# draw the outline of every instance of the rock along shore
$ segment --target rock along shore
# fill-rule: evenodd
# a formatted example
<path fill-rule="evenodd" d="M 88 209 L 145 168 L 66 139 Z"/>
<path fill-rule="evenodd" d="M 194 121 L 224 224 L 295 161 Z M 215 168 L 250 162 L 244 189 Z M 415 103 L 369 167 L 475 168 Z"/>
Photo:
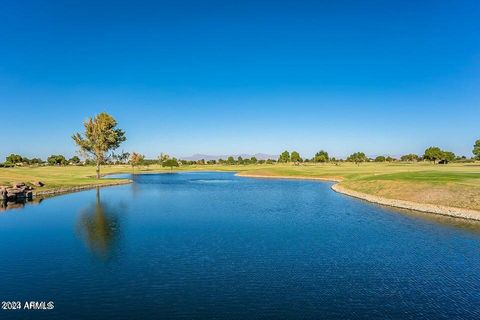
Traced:
<path fill-rule="evenodd" d="M 363 193 L 348 189 L 338 183 L 342 181 L 340 178 L 327 178 L 303 176 L 297 176 L 293 177 L 289 176 L 281 176 L 253 175 L 242 173 L 236 173 L 237 176 L 254 178 L 277 179 L 287 179 L 310 180 L 329 181 L 338 182 L 330 187 L 336 192 L 360 199 L 370 202 L 392 207 L 417 211 L 441 215 L 458 218 L 480 221 L 480 211 L 439 205 L 419 203 L 410 201 L 391 199 Z"/>
<path fill-rule="evenodd" d="M 24 200 L 26 199 L 31 200 L 33 197 L 33 187 L 29 186 L 28 186 L 24 183 L 12 183 L 12 185 L 10 186 L 0 186 L 0 201 L 11 201 Z"/>

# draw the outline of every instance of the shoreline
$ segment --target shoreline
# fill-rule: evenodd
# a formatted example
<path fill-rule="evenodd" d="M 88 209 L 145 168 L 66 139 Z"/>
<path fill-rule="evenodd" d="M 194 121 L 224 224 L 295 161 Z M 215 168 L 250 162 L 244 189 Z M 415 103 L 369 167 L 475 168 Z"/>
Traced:
<path fill-rule="evenodd" d="M 338 193 L 377 204 L 391 207 L 416 211 L 420 212 L 440 215 L 470 220 L 480 221 L 480 211 L 459 208 L 440 205 L 429 204 L 425 204 L 411 201 L 391 199 L 364 193 L 348 189 L 341 185 L 340 183 L 343 179 L 333 178 L 327 178 L 303 176 L 283 176 L 251 175 L 244 173 L 237 173 L 236 176 L 251 178 L 276 179 L 307 180 L 309 180 L 337 182 L 331 186 L 332 190 Z"/>
<path fill-rule="evenodd" d="M 116 186 L 130 184 L 134 181 L 131 180 L 127 180 L 123 181 L 120 181 L 105 183 L 92 184 L 80 186 L 64 187 L 60 188 L 34 192 L 34 197 L 45 197 L 71 193 L 81 191 L 97 188 L 106 187 Z"/>
<path fill-rule="evenodd" d="M 282 176 L 250 174 L 236 171 L 235 176 L 248 178 L 271 179 L 304 180 L 308 180 L 328 182 L 335 182 L 330 188 L 335 192 L 366 201 L 368 202 L 395 208 L 404 209 L 420 212 L 470 220 L 480 221 L 480 211 L 440 205 L 421 203 L 405 200 L 400 200 L 381 197 L 360 192 L 346 188 L 339 183 L 344 179 L 333 177 L 329 178 L 306 176 Z M 132 180 L 125 180 L 106 183 L 92 184 L 80 186 L 64 187 L 60 188 L 34 192 L 34 197 L 47 197 L 65 194 L 92 189 L 96 188 L 116 186 L 129 184 L 133 182 Z M 153 174 L 160 173 L 172 173 L 170 172 L 153 172 L 147 172 Z"/>

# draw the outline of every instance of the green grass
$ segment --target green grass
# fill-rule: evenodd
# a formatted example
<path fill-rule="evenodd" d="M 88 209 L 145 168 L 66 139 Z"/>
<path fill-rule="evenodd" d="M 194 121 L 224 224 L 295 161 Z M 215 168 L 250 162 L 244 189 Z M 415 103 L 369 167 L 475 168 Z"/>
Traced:
<path fill-rule="evenodd" d="M 362 178 L 365 180 L 383 180 L 406 181 L 418 181 L 436 183 L 458 182 L 472 180 L 480 179 L 480 172 L 449 172 L 427 171 L 418 171 L 414 172 L 403 172 L 373 176 L 369 176 Z"/>
<path fill-rule="evenodd" d="M 261 165 L 220 165 L 186 166 L 180 167 L 175 171 L 216 171 L 233 171 L 256 175 L 296 177 L 317 177 L 337 179 L 343 179 L 342 184 L 346 187 L 362 192 L 389 198 L 414 201 L 424 203 L 438 204 L 480 210 L 480 164 L 460 164 L 436 165 L 425 163 L 414 164 L 410 163 L 366 163 L 359 165 L 348 163 L 342 163 L 338 165 L 330 164 L 308 164 L 297 166 L 291 164 Z M 99 181 L 95 179 L 95 168 L 78 166 L 58 167 L 32 167 L 0 168 L 0 185 L 7 185 L 13 182 L 32 182 L 40 180 L 46 184 L 44 188 L 38 188 L 38 190 L 46 190 L 115 182 L 119 180 L 106 178 Z M 102 166 L 102 174 L 121 173 L 132 173 L 132 166 Z M 164 172 L 169 172 L 170 169 L 153 165 L 146 167 L 139 167 L 135 169 L 135 173 Z"/>

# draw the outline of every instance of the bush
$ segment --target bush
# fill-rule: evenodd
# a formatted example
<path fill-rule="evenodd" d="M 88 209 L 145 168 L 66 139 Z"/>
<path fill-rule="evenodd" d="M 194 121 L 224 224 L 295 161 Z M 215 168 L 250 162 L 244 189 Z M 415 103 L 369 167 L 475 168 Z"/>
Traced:
<path fill-rule="evenodd" d="M 169 159 L 165 161 L 163 161 L 162 166 L 163 167 L 171 167 L 169 168 L 173 169 L 173 167 L 178 167 L 179 165 L 179 164 L 176 158 L 173 158 Z"/>
<path fill-rule="evenodd" d="M 15 164 L 8 162 L 3 162 L 5 163 L 0 163 L 0 167 L 5 168 L 10 168 L 15 167 Z"/>

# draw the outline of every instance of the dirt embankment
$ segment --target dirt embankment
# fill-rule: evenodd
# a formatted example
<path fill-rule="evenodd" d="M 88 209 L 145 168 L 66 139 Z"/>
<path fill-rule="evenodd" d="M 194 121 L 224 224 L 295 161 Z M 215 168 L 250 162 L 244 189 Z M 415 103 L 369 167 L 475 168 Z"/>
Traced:
<path fill-rule="evenodd" d="M 92 184 L 80 186 L 66 187 L 54 189 L 44 190 L 38 190 L 34 191 L 34 196 L 50 196 L 68 193 L 85 190 L 92 189 L 99 187 L 105 187 L 121 185 L 133 183 L 132 182 L 131 180 L 125 180 L 127 181 L 122 181 L 107 183 Z"/>

